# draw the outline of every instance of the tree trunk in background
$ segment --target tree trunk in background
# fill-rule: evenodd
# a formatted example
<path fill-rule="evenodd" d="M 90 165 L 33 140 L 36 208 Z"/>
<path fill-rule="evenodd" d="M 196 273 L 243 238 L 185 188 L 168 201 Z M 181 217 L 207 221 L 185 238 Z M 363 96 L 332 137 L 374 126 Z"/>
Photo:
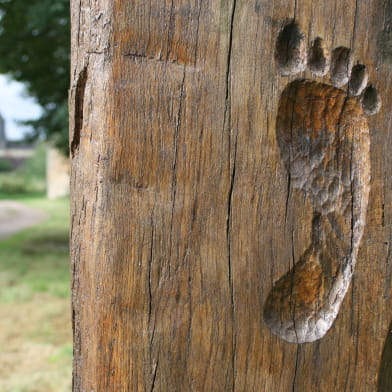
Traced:
<path fill-rule="evenodd" d="M 392 291 L 392 180 L 391 135 L 392 0 L 290 0 L 165 1 L 127 0 L 72 1 L 72 79 L 70 93 L 70 116 L 72 163 L 72 245 L 74 345 L 74 391 L 178 391 L 295 392 L 386 391 L 391 348 L 390 332 Z M 309 41 L 322 36 L 331 48 L 342 45 L 354 48 L 354 57 L 368 66 L 371 82 L 377 86 L 385 105 L 379 114 L 368 118 L 371 135 L 371 189 L 366 224 L 353 280 L 336 322 L 322 340 L 300 345 L 288 343 L 271 334 L 263 319 L 263 305 L 275 281 L 291 268 L 293 254 L 296 259 L 310 242 L 306 207 L 301 218 L 287 219 L 295 205 L 290 203 L 286 212 L 288 180 L 276 140 L 276 115 L 281 91 L 294 77 L 280 77 L 274 62 L 275 41 L 284 21 L 295 16 Z M 299 77 L 313 78 L 308 71 Z"/>

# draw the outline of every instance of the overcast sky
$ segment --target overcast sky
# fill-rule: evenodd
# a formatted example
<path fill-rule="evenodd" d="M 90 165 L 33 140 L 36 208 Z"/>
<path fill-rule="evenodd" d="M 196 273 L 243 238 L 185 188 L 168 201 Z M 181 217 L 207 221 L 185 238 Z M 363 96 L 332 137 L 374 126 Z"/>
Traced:
<path fill-rule="evenodd" d="M 3 75 L 0 75 L 0 112 L 5 120 L 6 124 L 5 123 L 7 139 L 12 140 L 16 140 L 22 138 L 27 128 L 17 124 L 17 120 L 28 120 L 38 118 L 41 112 L 40 106 L 34 103 L 33 99 L 25 95 L 23 85 L 17 82 L 9 81 L 7 77 Z"/>

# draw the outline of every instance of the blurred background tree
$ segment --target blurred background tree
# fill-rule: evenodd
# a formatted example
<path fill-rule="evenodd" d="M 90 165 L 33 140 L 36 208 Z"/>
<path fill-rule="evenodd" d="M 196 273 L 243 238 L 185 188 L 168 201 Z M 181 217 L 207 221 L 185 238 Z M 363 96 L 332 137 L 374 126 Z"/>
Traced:
<path fill-rule="evenodd" d="M 68 121 L 67 92 L 69 84 L 70 29 L 69 6 L 69 0 L 0 0 L 0 73 L 6 73 L 16 80 L 24 83 L 28 94 L 34 97 L 43 109 L 43 113 L 39 119 L 24 122 L 32 127 L 26 138 L 32 140 L 42 137 L 51 141 L 65 153 L 68 154 Z"/>

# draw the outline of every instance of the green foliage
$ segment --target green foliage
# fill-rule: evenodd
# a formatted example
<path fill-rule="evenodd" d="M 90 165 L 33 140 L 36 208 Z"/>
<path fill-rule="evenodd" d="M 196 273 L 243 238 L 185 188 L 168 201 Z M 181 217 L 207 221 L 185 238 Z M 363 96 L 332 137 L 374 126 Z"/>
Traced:
<path fill-rule="evenodd" d="M 11 175 L 4 175 L 0 176 L 0 196 L 4 196 L 4 198 L 9 198 L 9 196 L 13 196 L 18 194 L 22 194 L 30 192 L 30 191 L 26 185 L 25 183 L 24 185 L 23 179 L 14 175 L 10 174 Z"/>
<path fill-rule="evenodd" d="M 42 143 L 38 143 L 35 148 L 33 156 L 28 159 L 17 171 L 19 175 L 23 176 L 26 181 L 30 180 L 45 180 L 46 176 L 46 146 Z"/>
<path fill-rule="evenodd" d="M 28 137 L 35 138 L 41 135 L 54 139 L 56 145 L 66 152 L 68 147 L 67 91 L 69 83 L 69 53 L 70 41 L 69 0 L 0 0 L 0 72 L 9 74 L 13 79 L 25 83 L 28 94 L 36 98 L 37 102 L 43 107 L 43 113 L 40 119 L 26 122 L 34 128 Z"/>
<path fill-rule="evenodd" d="M 11 165 L 10 161 L 4 158 L 0 158 L 0 172 L 7 172 L 11 170 L 12 169 L 12 165 Z"/>

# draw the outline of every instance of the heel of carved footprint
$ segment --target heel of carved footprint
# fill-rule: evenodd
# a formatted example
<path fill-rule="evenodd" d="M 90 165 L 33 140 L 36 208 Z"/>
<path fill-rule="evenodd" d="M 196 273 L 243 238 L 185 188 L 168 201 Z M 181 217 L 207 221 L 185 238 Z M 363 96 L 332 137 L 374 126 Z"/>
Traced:
<path fill-rule="evenodd" d="M 273 333 L 285 340 L 295 343 L 309 342 L 322 338 L 331 326 L 336 318 L 351 281 L 365 224 L 369 190 L 370 171 L 368 115 L 377 113 L 382 105 L 376 89 L 368 83 L 368 76 L 365 65 L 359 64 L 354 65 L 350 48 L 340 47 L 333 50 L 330 55 L 324 41 L 320 37 L 314 40 L 310 49 L 306 48 L 305 38 L 296 23 L 290 23 L 281 30 L 277 40 L 275 57 L 278 68 L 283 75 L 292 75 L 304 71 L 307 65 L 314 76 L 323 77 L 330 71 L 330 84 L 312 80 L 298 79 L 289 83 L 281 94 L 278 111 L 276 135 L 281 157 L 287 170 L 290 183 L 290 192 L 302 192 L 308 199 L 313 212 L 312 237 L 310 245 L 291 270 L 275 283 L 265 303 L 264 318 Z M 348 89 L 342 89 L 348 83 Z"/>

